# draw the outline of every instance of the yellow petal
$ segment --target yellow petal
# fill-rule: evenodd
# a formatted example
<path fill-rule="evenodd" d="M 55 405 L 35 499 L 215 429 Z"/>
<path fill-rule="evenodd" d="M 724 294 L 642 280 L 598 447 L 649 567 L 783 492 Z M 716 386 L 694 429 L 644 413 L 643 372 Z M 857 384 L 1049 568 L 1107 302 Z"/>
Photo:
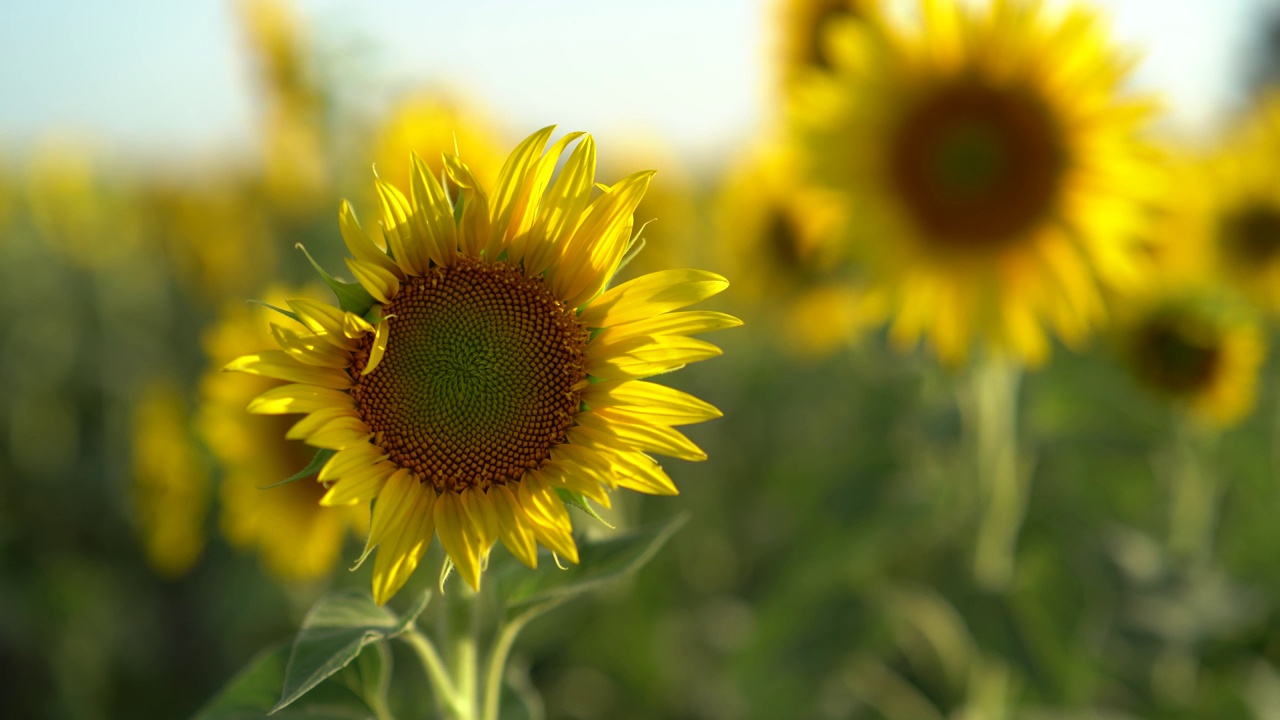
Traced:
<path fill-rule="evenodd" d="M 344 258 L 345 262 L 352 274 L 364 289 L 376 300 L 381 303 L 387 303 L 396 295 L 400 285 L 399 279 L 391 272 L 371 264 L 367 264 L 351 258 Z"/>
<path fill-rule="evenodd" d="M 392 463 L 384 462 L 372 466 L 368 469 L 342 478 L 334 483 L 320 500 L 320 504 L 327 507 L 348 506 L 368 502 L 379 496 L 388 478 L 397 470 Z"/>
<path fill-rule="evenodd" d="M 536 537 L 528 520 L 511 490 L 504 486 L 494 486 L 489 489 L 488 493 L 498 519 L 499 538 L 512 555 L 531 568 L 537 568 Z"/>
<path fill-rule="evenodd" d="M 577 146 L 539 206 L 538 216 L 530 233 L 530 240 L 524 254 L 524 268 L 528 276 L 535 277 L 547 270 L 577 228 L 590 200 L 596 166 L 596 147 L 592 136 L 586 135 Z"/>
<path fill-rule="evenodd" d="M 369 359 L 361 373 L 362 376 L 367 375 L 374 370 L 381 361 L 385 353 L 389 337 L 389 323 L 392 316 L 388 316 L 380 319 L 377 326 L 374 341 L 370 351 L 370 355 Z"/>
<path fill-rule="evenodd" d="M 625 324 L 608 327 L 597 334 L 591 341 L 595 344 L 606 344 L 633 337 L 644 335 L 692 335 L 740 326 L 743 322 L 735 317 L 724 313 L 712 311 L 688 311 L 667 313 Z"/>
<path fill-rule="evenodd" d="M 510 215 L 504 218 L 506 230 L 495 224 L 491 238 L 490 249 L 495 255 L 504 246 L 508 247 L 510 261 L 517 264 L 523 261 L 531 230 L 537 218 L 539 208 L 551 177 L 565 149 L 571 143 L 585 134 L 581 132 L 573 132 L 562 137 L 542 156 L 528 173 L 512 206 Z"/>
<path fill-rule="evenodd" d="M 723 353 L 717 346 L 699 339 L 680 336 L 653 337 L 645 336 L 622 341 L 612 345 L 607 345 L 588 355 L 587 372 L 596 378 L 614 380 L 644 378 L 678 369 L 688 364 L 718 356 Z"/>
<path fill-rule="evenodd" d="M 306 384 L 294 383 L 273 388 L 263 393 L 250 402 L 248 408 L 249 412 L 257 414 L 279 414 L 308 413 L 325 408 L 333 407 L 342 408 L 355 408 L 355 401 L 350 395 L 342 391 Z"/>
<path fill-rule="evenodd" d="M 358 344 L 344 333 L 344 313 L 341 309 L 325 303 L 307 299 L 289 299 L 286 304 L 298 315 L 300 321 L 319 338 L 343 350 L 354 350 Z"/>
<path fill-rule="evenodd" d="M 309 384 L 334 389 L 343 390 L 352 387 L 352 381 L 350 375 L 342 369 L 320 367 L 300 363 L 283 351 L 265 351 L 257 354 L 243 356 L 234 360 L 226 366 L 225 370 L 243 372 L 291 382 Z"/>
<path fill-rule="evenodd" d="M 400 589 L 412 574 L 429 545 L 434 532 L 434 505 L 437 497 L 434 488 L 419 482 L 408 470 L 401 470 L 390 477 L 375 505 L 370 538 L 377 532 L 378 550 L 373 573 L 373 592 L 375 603 L 383 605 Z"/>
<path fill-rule="evenodd" d="M 376 463 L 386 460 L 388 456 L 375 446 L 369 443 L 364 443 L 345 448 L 335 453 L 321 469 L 318 475 L 318 480 L 323 481 L 339 480 L 354 473 L 363 472 Z"/>
<path fill-rule="evenodd" d="M 580 413 L 575 420 L 582 426 L 613 437 L 630 445 L 636 449 L 691 461 L 704 461 L 707 457 L 705 453 L 680 432 L 670 427 L 653 422 L 641 416 L 630 414 L 612 407 L 598 411 Z"/>
<path fill-rule="evenodd" d="M 341 233 L 347 248 L 355 259 L 365 264 L 373 266 L 392 274 L 398 279 L 403 279 L 403 273 L 393 260 L 386 255 L 384 251 L 377 247 L 360 226 L 353 209 L 345 199 L 341 204 L 339 222 Z"/>
<path fill-rule="evenodd" d="M 338 450 L 368 441 L 372 434 L 370 428 L 359 417 L 340 417 L 332 420 L 310 434 L 307 438 L 307 443 L 315 447 L 327 449 Z"/>
<path fill-rule="evenodd" d="M 322 426 L 332 420 L 339 417 L 359 417 L 358 413 L 355 409 L 333 407 L 321 409 L 313 412 L 297 422 L 287 431 L 285 438 L 291 440 L 303 440 Z"/>
<path fill-rule="evenodd" d="M 445 550 L 463 579 L 474 590 L 479 590 L 482 558 L 487 548 L 482 547 L 481 532 L 463 507 L 461 499 L 457 493 L 450 491 L 444 491 L 435 504 L 435 515 L 436 531 Z"/>
<path fill-rule="evenodd" d="M 577 548 L 572 536 L 571 521 L 563 503 L 551 488 L 549 480 L 535 472 L 526 474 L 520 482 L 516 497 L 522 509 L 530 521 L 531 528 L 539 542 L 574 563 L 578 562 Z"/>
<path fill-rule="evenodd" d="M 447 174 L 460 189 L 460 201 L 463 205 L 462 214 L 457 230 L 460 249 L 465 255 L 478 258 L 488 243 L 490 232 L 490 223 L 487 197 L 467 165 L 456 156 L 446 154 L 443 158 Z"/>
<path fill-rule="evenodd" d="M 629 244 L 634 210 L 644 196 L 654 172 L 642 171 L 623 179 L 593 203 L 567 245 L 552 280 L 553 291 L 573 308 L 578 306 L 578 296 L 594 297 L 613 275 Z"/>
<path fill-rule="evenodd" d="M 352 355 L 313 334 L 302 335 L 291 329 L 271 322 L 270 331 L 279 346 L 292 358 L 302 363 L 321 367 L 342 368 L 350 367 Z"/>
<path fill-rule="evenodd" d="M 677 425 L 697 423 L 721 417 L 722 413 L 715 407 L 691 395 L 669 387 L 642 381 L 607 381 L 590 384 L 583 393 L 582 400 L 593 410 L 616 407 L 641 416 L 649 416 L 667 425 Z"/>
<path fill-rule="evenodd" d="M 645 275 L 606 291 L 587 305 L 579 317 L 590 327 L 608 327 L 630 323 L 693 304 L 717 294 L 728 287 L 728 281 L 720 275 L 702 270 L 678 269 L 657 272 Z"/>
<path fill-rule="evenodd" d="M 555 126 L 543 127 L 526 138 L 514 149 L 501 168 L 490 203 L 492 232 L 502 244 L 515 235 L 512 216 L 522 214 L 530 196 L 530 179 Z"/>
<path fill-rule="evenodd" d="M 409 202 L 398 189 L 389 183 L 380 179 L 375 179 L 375 186 L 382 215 L 383 230 L 390 250 L 397 265 L 407 274 L 422 275 L 426 270 L 423 258 L 424 243 L 417 239 L 410 221 L 412 210 Z"/>
<path fill-rule="evenodd" d="M 442 267 L 452 265 L 457 253 L 457 239 L 452 207 L 439 181 L 420 157 L 415 152 L 412 156 L 411 192 L 415 226 L 424 237 L 427 254 L 431 261 Z"/>

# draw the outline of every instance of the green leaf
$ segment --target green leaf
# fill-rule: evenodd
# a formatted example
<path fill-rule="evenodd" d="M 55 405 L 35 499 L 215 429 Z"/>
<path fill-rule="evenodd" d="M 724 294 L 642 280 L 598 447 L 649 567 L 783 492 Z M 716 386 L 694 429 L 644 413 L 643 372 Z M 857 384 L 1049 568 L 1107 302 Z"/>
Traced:
<path fill-rule="evenodd" d="M 521 566 L 513 566 L 497 580 L 500 595 L 509 611 L 513 613 L 544 602 L 566 600 L 599 587 L 636 571 L 651 559 L 668 539 L 687 521 L 687 515 L 681 514 L 664 523 L 648 526 L 625 534 L 594 542 L 580 542 L 578 564 L 562 571 L 555 563 L 540 563 L 539 569 L 531 571 Z"/>
<path fill-rule="evenodd" d="M 388 609 L 377 606 L 368 594 L 358 590 L 349 589 L 326 596 L 314 605 L 305 619 L 292 647 L 279 700 L 271 710 L 272 714 L 290 705 L 328 678 L 346 667 L 356 659 L 366 645 L 393 637 L 405 631 L 425 608 L 430 594 L 424 593 L 416 605 L 401 619 Z"/>
<path fill-rule="evenodd" d="M 578 508 L 591 517 L 610 529 L 614 529 L 613 525 L 606 521 L 590 503 L 589 499 L 583 494 L 579 492 L 565 488 L 556 487 L 555 490 L 563 502 Z"/>
<path fill-rule="evenodd" d="M 286 643 L 280 643 L 261 652 L 212 699 L 193 716 L 193 720 L 259 720 L 267 715 L 275 703 L 284 680 L 290 649 Z M 276 714 L 276 718 L 287 720 L 370 720 L 377 716 L 353 689 L 337 681 L 320 684 L 302 701 Z"/>
<path fill-rule="evenodd" d="M 341 309 L 363 317 L 376 304 L 374 299 L 359 283 L 348 283 L 336 279 L 319 265 L 303 245 L 299 244 L 295 246 L 302 251 L 313 267 L 335 294 Z"/>
<path fill-rule="evenodd" d="M 320 470 L 337 451 L 326 449 L 321 449 L 315 455 L 309 463 L 304 468 L 288 478 L 279 482 L 266 486 L 259 486 L 259 489 L 269 489 L 301 480 L 318 474 Z"/>

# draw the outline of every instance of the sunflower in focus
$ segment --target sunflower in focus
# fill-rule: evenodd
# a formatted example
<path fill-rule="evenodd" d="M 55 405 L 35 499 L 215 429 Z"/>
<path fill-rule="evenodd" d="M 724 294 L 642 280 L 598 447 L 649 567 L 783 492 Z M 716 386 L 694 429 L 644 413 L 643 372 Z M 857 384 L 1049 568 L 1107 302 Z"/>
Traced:
<path fill-rule="evenodd" d="M 205 545 L 204 522 L 209 503 L 209 476 L 208 469 L 189 430 L 187 406 L 181 394 L 173 384 L 158 380 L 145 389 L 134 411 L 132 422 L 132 478 L 131 497 L 148 563 L 157 572 L 167 577 L 177 577 L 186 573 L 200 557 Z"/>
<path fill-rule="evenodd" d="M 705 401 L 643 379 L 718 355 L 720 349 L 691 335 L 740 324 L 724 313 L 679 310 L 722 291 L 728 284 L 720 275 L 696 270 L 666 270 L 605 289 L 632 242 L 633 214 L 653 175 L 642 171 L 595 191 L 595 141 L 581 133 L 568 134 L 546 149 L 553 128 L 544 128 L 521 143 L 504 164 L 491 197 L 459 156 L 444 156 L 448 179 L 461 190 L 454 203 L 423 160 L 413 156 L 409 196 L 384 180 L 375 180 L 387 248 L 378 247 L 362 230 L 348 204 L 340 211 L 340 230 L 353 257 L 345 260 L 359 286 L 337 285 L 341 308 L 305 299 L 286 303 L 297 323 L 270 326 L 281 349 L 242 356 L 228 367 L 289 382 L 259 395 L 248 407 L 257 414 L 305 414 L 287 433 L 332 454 L 317 477 L 329 486 L 320 504 L 357 507 L 375 499 L 365 556 L 375 549 L 373 599 L 384 604 L 409 579 L 434 535 L 466 583 L 477 589 L 491 549 L 498 539 L 522 562 L 534 568 L 538 542 L 574 563 L 578 552 L 563 497 L 571 495 L 609 505 L 608 489 L 622 487 L 655 494 L 674 494 L 677 489 L 650 453 L 698 461 L 706 455 L 674 427 L 720 416 Z"/>
<path fill-rule="evenodd" d="M 833 72 L 813 75 L 796 91 L 792 117 L 809 168 L 825 183 L 843 192 L 855 220 L 850 233 L 876 284 L 886 293 L 893 313 L 891 336 L 902 346 L 927 338 L 945 363 L 963 363 L 975 341 L 1033 364 L 1048 355 L 1047 327 L 1068 344 L 1078 343 L 1104 318 L 1103 293 L 1133 288 L 1141 274 L 1140 232 L 1147 195 L 1156 183 L 1154 153 L 1139 137 L 1154 109 L 1148 100 L 1123 94 L 1131 59 L 1113 50 L 1096 16 L 1080 7 L 1052 17 L 1038 3 L 994 0 L 986 11 L 948 1 L 921 2 L 916 22 L 895 22 L 870 3 L 860 19 L 834 23 L 827 34 Z"/>
<path fill-rule="evenodd" d="M 757 313 L 771 313 L 770 322 L 779 327 L 785 338 L 784 347 L 800 356 L 821 357 L 834 352 L 856 332 L 883 319 L 882 301 L 859 292 L 848 279 L 838 276 L 839 249 L 835 241 L 843 219 L 841 204 L 828 192 L 803 185 L 796 171 L 792 155 L 780 144 L 772 144 L 747 155 L 747 159 L 728 174 L 715 202 L 715 255 L 734 278 L 737 297 Z"/>
<path fill-rule="evenodd" d="M 1119 327 L 1121 352 L 1135 378 L 1151 391 L 1184 407 L 1191 415 L 1212 426 L 1227 427 L 1246 417 L 1255 403 L 1258 371 L 1265 355 L 1265 347 L 1260 329 L 1253 317 L 1207 300 L 1204 296 L 1190 293 L 1173 293 L 1134 303 L 1128 308 Z"/>
<path fill-rule="evenodd" d="M 197 428 L 222 472 L 219 490 L 221 503 L 220 524 L 224 535 L 232 546 L 256 551 L 270 574 L 284 581 L 303 581 L 318 578 L 332 571 L 346 538 L 354 531 L 364 533 L 368 526 L 368 510 L 358 507 L 322 507 L 319 502 L 326 492 L 318 483 L 299 481 L 272 487 L 308 466 L 315 453 L 285 438 L 290 424 L 277 416 L 245 416 L 244 407 L 257 396 L 280 384 L 267 378 L 223 372 L 218 369 L 235 358 L 273 346 L 275 341 L 267 331 L 272 310 L 236 301 L 226 303 L 216 324 L 204 334 L 204 347 L 212 369 L 202 378 Z M 316 301 L 321 292 L 287 293 L 280 290 L 267 291 L 265 303 L 283 305 L 291 294 Z"/>

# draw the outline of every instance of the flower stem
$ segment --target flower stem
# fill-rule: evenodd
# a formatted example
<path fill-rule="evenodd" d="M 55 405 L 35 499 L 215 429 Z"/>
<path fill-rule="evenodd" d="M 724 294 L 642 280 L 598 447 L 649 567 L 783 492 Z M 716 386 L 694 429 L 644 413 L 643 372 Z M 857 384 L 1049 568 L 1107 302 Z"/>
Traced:
<path fill-rule="evenodd" d="M 434 644 L 414 625 L 400 637 L 412 647 L 422 663 L 437 699 L 450 715 L 458 716 L 458 692 Z"/>
<path fill-rule="evenodd" d="M 1169 548 L 1173 555 L 1194 564 L 1208 559 L 1212 554 L 1214 536 L 1220 496 L 1220 490 L 1216 475 L 1205 465 L 1204 454 L 1210 439 L 1189 420 L 1184 418 L 1177 425 L 1168 472 L 1170 485 Z"/>
<path fill-rule="evenodd" d="M 502 687 L 508 658 L 514 642 L 524 627 L 530 620 L 560 604 L 563 599 L 553 599 L 531 608 L 509 620 L 504 624 L 487 657 L 484 682 L 483 707 L 482 720 L 497 720 L 499 715 Z"/>
<path fill-rule="evenodd" d="M 1017 413 L 1020 367 L 1004 359 L 988 355 L 972 372 L 976 454 L 981 518 L 977 538 L 974 561 L 975 581 L 985 590 L 995 592 L 1006 590 L 1014 578 L 1016 549 L 1029 495 L 1029 476 L 1019 471 L 1017 451 Z"/>
<path fill-rule="evenodd" d="M 462 588 L 448 601 L 448 636 L 449 644 L 448 661 L 456 686 L 456 704 L 453 715 L 454 720 L 474 720 L 478 719 L 477 690 L 477 638 L 478 630 L 476 610 L 477 594 L 468 588 Z"/>

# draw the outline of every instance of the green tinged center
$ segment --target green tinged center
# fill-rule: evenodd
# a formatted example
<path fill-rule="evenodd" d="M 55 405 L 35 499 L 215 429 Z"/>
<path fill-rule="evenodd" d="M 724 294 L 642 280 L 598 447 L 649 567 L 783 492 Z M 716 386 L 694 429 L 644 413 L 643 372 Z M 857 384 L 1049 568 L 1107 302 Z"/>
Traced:
<path fill-rule="evenodd" d="M 573 311 L 553 297 L 541 280 L 526 278 L 517 268 L 462 259 L 453 267 L 436 269 L 426 276 L 406 282 L 399 295 L 382 309 L 390 328 L 385 356 L 372 372 L 360 378 L 353 394 L 364 418 L 391 459 L 442 490 L 505 483 L 544 463 L 552 446 L 561 442 L 579 407 L 585 368 L 586 329 Z"/>
<path fill-rule="evenodd" d="M 918 99 L 906 113 L 892 138 L 888 170 L 890 183 L 914 223 L 931 240 L 948 247 L 959 248 L 1000 245 L 1024 235 L 1052 210 L 1059 192 L 1066 156 L 1059 130 L 1044 102 L 1034 92 L 1014 87 L 996 87 L 978 78 L 961 78 L 944 85 Z"/>

